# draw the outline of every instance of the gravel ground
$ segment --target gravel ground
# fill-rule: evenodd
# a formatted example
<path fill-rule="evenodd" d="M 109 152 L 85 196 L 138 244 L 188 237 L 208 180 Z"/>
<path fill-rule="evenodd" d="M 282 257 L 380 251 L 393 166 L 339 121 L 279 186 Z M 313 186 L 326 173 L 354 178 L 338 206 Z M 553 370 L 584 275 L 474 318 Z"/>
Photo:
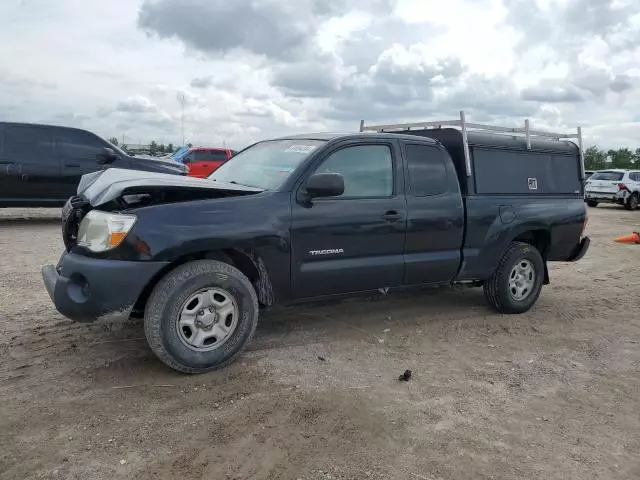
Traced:
<path fill-rule="evenodd" d="M 162 365 L 147 348 L 140 323 L 73 324 L 54 311 L 42 284 L 38 270 L 43 263 L 56 261 L 62 247 L 57 210 L 1 210 L 0 217 L 0 479 L 115 479 L 430 479 L 640 479 L 640 300 L 640 246 L 614 244 L 612 238 L 640 229 L 640 213 L 611 207 L 589 209 L 592 249 L 580 263 L 551 265 L 551 282 L 532 311 L 520 316 L 500 316 L 487 309 L 480 289 L 408 294 L 274 311 L 263 318 L 249 351 L 224 371 L 198 376 L 179 375 Z M 398 375 L 408 368 L 414 372 L 410 382 L 398 382 Z"/>

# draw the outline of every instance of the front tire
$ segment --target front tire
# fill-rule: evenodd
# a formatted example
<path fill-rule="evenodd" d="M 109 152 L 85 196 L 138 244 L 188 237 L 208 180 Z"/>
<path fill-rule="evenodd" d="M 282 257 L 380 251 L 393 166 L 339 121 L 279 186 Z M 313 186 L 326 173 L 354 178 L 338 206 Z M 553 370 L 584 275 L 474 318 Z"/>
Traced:
<path fill-rule="evenodd" d="M 517 314 L 526 312 L 534 305 L 540 294 L 544 277 L 544 261 L 537 248 L 529 244 L 520 242 L 512 242 L 508 247 L 492 276 L 485 282 L 484 287 L 485 298 L 498 312 L 508 314 Z"/>
<path fill-rule="evenodd" d="M 235 267 L 223 262 L 212 260 L 198 260 L 181 265 L 167 274 L 154 288 L 147 303 L 144 320 L 145 335 L 152 350 L 159 359 L 174 370 L 184 373 L 203 373 L 221 368 L 233 362 L 247 346 L 257 326 L 259 309 L 257 296 L 249 279 Z"/>
<path fill-rule="evenodd" d="M 597 201 L 591 200 L 587 200 L 586 202 L 589 207 L 597 207 L 598 203 Z"/>

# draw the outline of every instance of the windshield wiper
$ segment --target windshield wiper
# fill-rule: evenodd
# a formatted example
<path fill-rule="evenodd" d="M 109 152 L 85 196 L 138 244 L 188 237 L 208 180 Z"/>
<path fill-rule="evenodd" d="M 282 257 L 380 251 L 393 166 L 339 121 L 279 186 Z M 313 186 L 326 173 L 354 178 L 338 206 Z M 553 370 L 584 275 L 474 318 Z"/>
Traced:
<path fill-rule="evenodd" d="M 229 180 L 231 181 L 223 181 L 223 183 L 227 183 L 241 186 L 251 188 L 256 188 L 261 190 L 265 190 L 263 188 L 251 185 L 243 184 L 238 182 L 234 180 Z M 218 180 L 215 178 L 210 178 L 209 180 L 216 182 Z"/>
<path fill-rule="evenodd" d="M 233 184 L 250 188 L 261 188 L 256 186 L 244 184 L 238 182 L 234 180 L 230 180 L 232 181 L 228 181 L 227 183 Z"/>

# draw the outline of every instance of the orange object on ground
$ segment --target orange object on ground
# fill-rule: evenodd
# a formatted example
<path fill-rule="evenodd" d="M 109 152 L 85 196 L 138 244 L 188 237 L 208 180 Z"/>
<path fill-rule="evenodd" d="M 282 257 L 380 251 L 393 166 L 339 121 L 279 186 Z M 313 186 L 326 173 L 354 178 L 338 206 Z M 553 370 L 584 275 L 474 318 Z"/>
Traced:
<path fill-rule="evenodd" d="M 640 233 L 636 232 L 635 232 L 630 235 L 621 236 L 616 238 L 614 242 L 621 243 L 631 243 L 640 244 Z"/>

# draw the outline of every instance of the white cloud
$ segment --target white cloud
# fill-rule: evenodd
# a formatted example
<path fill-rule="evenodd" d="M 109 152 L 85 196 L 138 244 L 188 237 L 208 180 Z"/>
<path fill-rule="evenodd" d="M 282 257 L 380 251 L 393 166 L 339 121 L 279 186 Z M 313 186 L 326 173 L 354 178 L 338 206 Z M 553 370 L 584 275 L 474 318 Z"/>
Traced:
<path fill-rule="evenodd" d="M 85 0 L 6 0 L 0 3 L 0 119 L 80 125 L 106 137 L 124 135 L 143 141 L 158 139 L 177 144 L 181 139 L 182 94 L 187 142 L 241 147 L 260 138 L 308 130 L 357 130 L 359 120 L 394 122 L 455 116 L 462 108 L 474 119 L 511 124 L 521 123 L 528 116 L 537 128 L 571 129 L 583 124 L 587 142 L 597 142 L 602 146 L 640 147 L 640 3 L 633 0 L 417 0 L 302 0 L 293 3 L 282 0 L 239 0 L 233 3 L 216 0 L 116 0 L 92 3 Z"/>

